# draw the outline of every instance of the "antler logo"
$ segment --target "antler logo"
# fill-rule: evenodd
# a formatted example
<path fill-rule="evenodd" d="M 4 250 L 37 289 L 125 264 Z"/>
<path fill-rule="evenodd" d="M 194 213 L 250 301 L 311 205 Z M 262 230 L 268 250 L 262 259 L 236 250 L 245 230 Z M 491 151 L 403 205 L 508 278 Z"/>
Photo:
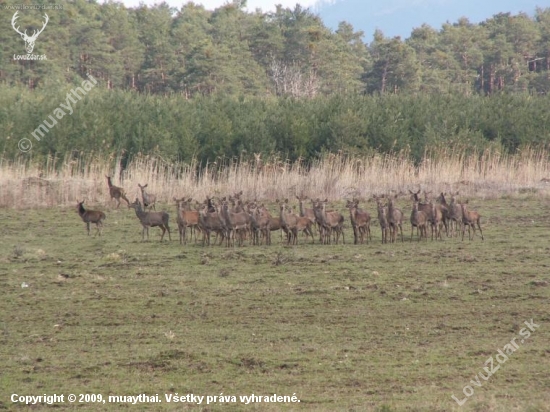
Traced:
<path fill-rule="evenodd" d="M 33 35 L 29 37 L 26 32 L 22 33 L 19 29 L 19 25 L 18 27 L 15 26 L 17 17 L 18 11 L 16 11 L 13 16 L 11 22 L 14 29 L 17 33 L 21 35 L 26 44 L 26 49 L 27 53 L 31 54 L 35 45 L 35 42 L 40 33 L 44 30 L 49 20 L 49 18 L 47 14 L 44 15 L 45 21 L 43 24 L 42 29 L 38 30 L 34 30 Z"/>

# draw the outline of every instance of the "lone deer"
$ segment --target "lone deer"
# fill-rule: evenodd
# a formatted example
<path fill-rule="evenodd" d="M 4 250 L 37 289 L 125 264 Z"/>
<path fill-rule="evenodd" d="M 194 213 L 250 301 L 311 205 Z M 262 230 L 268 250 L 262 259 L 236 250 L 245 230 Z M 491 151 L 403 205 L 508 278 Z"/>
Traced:
<path fill-rule="evenodd" d="M 123 188 L 112 185 L 112 181 L 110 176 L 106 176 L 109 189 L 109 192 L 111 200 L 115 199 L 117 202 L 117 208 L 119 208 L 120 204 L 120 198 L 124 199 L 127 203 L 130 208 L 130 202 L 126 196 L 125 192 Z"/>
<path fill-rule="evenodd" d="M 476 223 L 480 232 L 482 240 L 484 240 L 482 230 L 480 224 L 480 220 L 481 216 L 478 212 L 474 211 L 469 211 L 467 207 L 467 202 L 460 205 L 462 212 L 462 224 L 463 222 L 462 231 L 462 241 L 464 240 L 465 228 L 468 225 L 469 239 L 470 241 L 475 237 L 476 231 L 475 227 Z M 470 226 L 473 230 L 473 234 L 470 238 Z"/>
<path fill-rule="evenodd" d="M 143 228 L 142 233 L 142 241 L 144 241 L 145 232 L 147 232 L 147 241 L 149 238 L 149 227 L 161 227 L 162 233 L 160 241 L 162 242 L 164 236 L 167 230 L 169 237 L 170 242 L 171 238 L 169 224 L 169 214 L 165 212 L 147 212 L 143 211 L 140 201 L 136 198 L 134 203 L 129 204 L 129 208 L 133 208 L 137 216 L 141 223 Z"/>
<path fill-rule="evenodd" d="M 90 223 L 95 223 L 96 225 L 97 232 L 101 237 L 101 229 L 103 225 L 103 221 L 106 217 L 105 213 L 98 211 L 90 210 L 86 210 L 83 205 L 84 201 L 78 202 L 77 209 L 79 214 L 82 219 L 86 224 L 88 236 L 90 235 Z"/>
<path fill-rule="evenodd" d="M 146 211 L 148 207 L 149 208 L 155 210 L 156 210 L 155 206 L 156 200 L 156 195 L 149 193 L 147 193 L 145 189 L 148 185 L 148 184 L 143 185 L 143 186 L 138 183 L 138 187 L 140 188 L 142 194 L 143 206 Z"/>

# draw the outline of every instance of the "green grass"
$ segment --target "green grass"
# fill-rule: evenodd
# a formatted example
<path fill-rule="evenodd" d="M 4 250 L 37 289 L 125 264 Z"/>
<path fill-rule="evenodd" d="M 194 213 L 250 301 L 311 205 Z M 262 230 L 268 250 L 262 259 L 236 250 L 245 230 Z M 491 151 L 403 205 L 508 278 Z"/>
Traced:
<path fill-rule="evenodd" d="M 348 223 L 345 246 L 300 244 L 292 248 L 280 245 L 278 234 L 272 247 L 247 246 L 240 248 L 180 246 L 172 206 L 172 242 L 158 243 L 160 230 L 150 229 L 150 242 L 141 242 L 141 227 L 132 210 L 108 210 L 103 237 L 89 237 L 75 209 L 1 210 L 0 263 L 0 409 L 19 410 L 25 406 L 11 402 L 10 394 L 30 395 L 84 393 L 108 395 L 159 395 L 163 404 L 79 404 L 81 410 L 192 410 L 425 411 L 550 411 L 550 316 L 549 241 L 550 211 L 544 198 L 473 201 L 470 208 L 480 211 L 486 241 L 450 239 L 441 242 L 409 243 L 410 225 L 405 223 L 405 243 L 381 245 L 379 227 L 374 227 L 372 244 L 354 246 Z M 525 321 L 533 319 L 540 326 L 481 387 L 460 408 L 450 395 L 464 399 L 463 389 L 485 365 L 485 361 L 520 333 Z M 164 394 L 235 395 L 238 402 L 195 405 L 164 402 Z M 239 395 L 297 395 L 301 403 L 240 404 Z M 68 402 L 56 405 L 62 410 L 76 407 Z M 408 217 L 409 202 L 399 202 Z"/>

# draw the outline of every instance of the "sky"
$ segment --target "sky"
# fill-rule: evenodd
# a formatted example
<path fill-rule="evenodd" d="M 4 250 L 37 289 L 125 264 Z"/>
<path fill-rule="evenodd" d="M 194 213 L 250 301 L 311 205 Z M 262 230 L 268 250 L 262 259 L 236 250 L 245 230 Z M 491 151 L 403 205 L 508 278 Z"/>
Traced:
<path fill-rule="evenodd" d="M 326 26 L 334 30 L 338 27 L 338 22 L 345 21 L 351 23 L 356 31 L 364 31 L 364 39 L 368 42 L 372 41 L 374 31 L 378 29 L 382 31 L 386 37 L 400 36 L 403 40 L 410 37 L 411 31 L 425 23 L 438 31 L 445 22 L 455 23 L 462 17 L 467 17 L 471 23 L 479 23 L 501 12 L 516 14 L 523 11 L 532 17 L 537 7 L 550 8 L 550 0 L 248 0 L 246 9 L 252 12 L 258 8 L 265 12 L 275 10 L 275 5 L 279 4 L 285 7 L 294 8 L 297 3 L 321 16 Z M 197 4 L 201 4 L 207 9 L 212 10 L 227 3 L 227 0 L 193 0 Z M 152 5 L 159 2 L 158 0 L 119 0 L 129 7 L 136 7 L 141 3 Z M 189 0 L 164 0 L 171 6 L 179 8 Z"/>

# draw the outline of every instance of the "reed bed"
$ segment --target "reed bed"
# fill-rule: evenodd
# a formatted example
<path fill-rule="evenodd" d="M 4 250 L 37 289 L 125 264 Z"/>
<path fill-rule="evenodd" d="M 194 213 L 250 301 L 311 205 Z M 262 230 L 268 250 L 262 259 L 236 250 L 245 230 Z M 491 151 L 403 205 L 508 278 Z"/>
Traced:
<path fill-rule="evenodd" d="M 386 154 L 375 153 L 365 156 L 352 156 L 341 153 L 327 155 L 309 163 L 299 160 L 292 162 L 283 160 L 276 156 L 265 158 L 218 159 L 214 162 L 203 165 L 193 162 L 189 164 L 167 162 L 161 158 L 143 155 L 135 156 L 123 170 L 121 154 L 103 158 L 93 155 L 80 155 L 75 158 L 51 158 L 41 166 L 28 159 L 10 160 L 0 158 L 0 208 L 31 208 L 73 206 L 79 200 L 85 200 L 88 205 L 96 204 L 114 206 L 110 201 L 105 175 L 113 176 L 113 184 L 124 188 L 130 200 L 140 197 L 138 184 L 148 184 L 148 192 L 156 194 L 161 203 L 172 202 L 173 197 L 191 197 L 202 200 L 207 196 L 223 196 L 243 190 L 244 198 L 272 201 L 278 198 L 293 198 L 297 195 L 334 200 L 350 198 L 370 198 L 374 194 L 407 194 L 408 190 L 421 188 L 434 193 L 456 191 L 467 197 L 488 198 L 521 195 L 547 196 L 550 188 L 550 152 L 543 149 L 526 148 L 514 154 L 506 154 L 496 150 L 489 150 L 479 153 L 468 153 L 464 151 L 442 150 L 426 154 L 420 164 L 415 164 L 408 153 Z"/>

